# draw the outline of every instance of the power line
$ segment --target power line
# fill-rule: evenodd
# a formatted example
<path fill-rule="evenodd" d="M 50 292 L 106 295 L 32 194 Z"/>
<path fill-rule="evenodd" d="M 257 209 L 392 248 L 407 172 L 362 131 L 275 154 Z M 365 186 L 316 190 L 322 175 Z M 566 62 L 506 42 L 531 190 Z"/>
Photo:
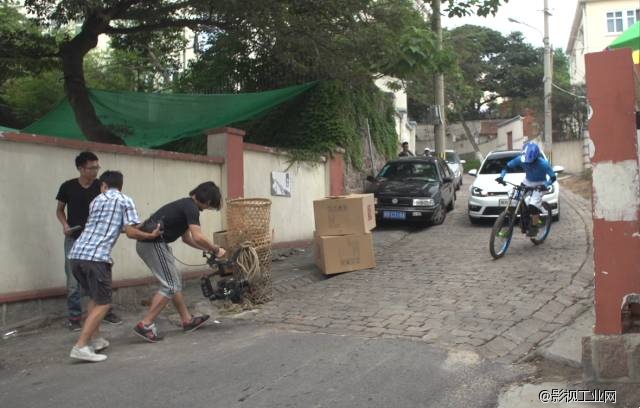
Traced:
<path fill-rule="evenodd" d="M 586 96 L 578 95 L 569 91 L 564 89 L 556 84 L 552 82 L 551 85 L 561 91 L 565 93 L 573 96 L 577 98 L 584 99 L 586 100 L 587 98 Z"/>

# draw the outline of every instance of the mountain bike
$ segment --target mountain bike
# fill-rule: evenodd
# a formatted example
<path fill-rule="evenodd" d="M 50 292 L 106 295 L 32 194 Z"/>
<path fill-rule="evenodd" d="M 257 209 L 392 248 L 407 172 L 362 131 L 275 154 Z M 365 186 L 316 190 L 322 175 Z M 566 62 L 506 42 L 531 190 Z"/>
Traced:
<path fill-rule="evenodd" d="M 497 259 L 503 256 L 508 249 L 512 239 L 514 227 L 518 224 L 522 232 L 525 233 L 529 230 L 531 222 L 530 212 L 525 200 L 534 191 L 540 188 L 547 188 L 543 186 L 533 187 L 528 187 L 524 185 L 519 185 L 505 181 L 504 182 L 513 186 L 508 198 L 502 203 L 506 205 L 505 209 L 496 220 L 491 231 L 490 242 L 490 252 L 493 258 Z M 538 224 L 538 232 L 535 237 L 529 237 L 532 243 L 536 245 L 543 243 L 548 236 L 550 231 L 552 220 L 552 213 L 551 206 L 547 203 L 543 201 Z"/>

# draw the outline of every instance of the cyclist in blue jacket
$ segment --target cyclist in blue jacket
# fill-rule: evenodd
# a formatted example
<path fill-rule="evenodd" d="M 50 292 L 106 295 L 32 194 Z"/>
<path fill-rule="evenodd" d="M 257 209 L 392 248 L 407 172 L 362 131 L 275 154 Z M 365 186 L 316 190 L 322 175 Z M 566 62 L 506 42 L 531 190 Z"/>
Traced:
<path fill-rule="evenodd" d="M 535 188 L 528 200 L 528 208 L 531 215 L 531 224 L 526 236 L 537 237 L 540 218 L 539 214 L 542 209 L 542 199 L 544 194 L 548 189 L 556 180 L 556 175 L 549 163 L 542 155 L 539 147 L 536 143 L 530 142 L 523 146 L 522 154 L 511 160 L 507 164 L 496 181 L 501 184 L 506 185 L 504 181 L 504 177 L 509 171 L 520 167 L 525 170 L 526 176 L 523 182 L 524 186 Z"/>

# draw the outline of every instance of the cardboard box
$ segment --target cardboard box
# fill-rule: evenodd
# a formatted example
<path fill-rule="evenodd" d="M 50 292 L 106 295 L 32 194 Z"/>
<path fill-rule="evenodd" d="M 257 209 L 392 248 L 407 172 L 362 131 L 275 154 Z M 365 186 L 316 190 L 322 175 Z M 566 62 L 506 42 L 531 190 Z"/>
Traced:
<path fill-rule="evenodd" d="M 213 236 L 213 240 L 214 244 L 219 246 L 223 248 L 228 251 L 230 249 L 228 245 L 229 244 L 228 239 L 228 231 L 224 230 L 220 231 L 214 232 Z"/>
<path fill-rule="evenodd" d="M 321 236 L 315 235 L 314 244 L 314 252 L 316 264 L 322 271 L 326 275 L 371 268 L 376 266 L 374 255 L 372 235 L 370 232 L 365 234 L 356 234 L 336 236 Z"/>
<path fill-rule="evenodd" d="M 318 236 L 359 234 L 363 234 L 367 233 L 376 226 L 374 202 L 373 194 L 354 194 L 352 195 L 331 197 L 314 201 L 314 215 L 316 232 Z"/>

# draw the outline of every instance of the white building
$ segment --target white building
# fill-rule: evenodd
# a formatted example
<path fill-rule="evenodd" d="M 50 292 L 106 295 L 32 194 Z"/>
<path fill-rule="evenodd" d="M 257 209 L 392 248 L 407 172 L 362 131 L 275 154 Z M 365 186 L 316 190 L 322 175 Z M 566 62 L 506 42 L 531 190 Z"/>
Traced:
<path fill-rule="evenodd" d="M 570 61 L 570 74 L 572 83 L 579 84 L 585 82 L 585 67 L 584 54 L 603 51 L 621 34 L 637 21 L 640 20 L 640 0 L 578 0 L 570 35 L 566 51 Z"/>
<path fill-rule="evenodd" d="M 415 153 L 416 145 L 416 134 L 417 124 L 413 121 L 409 121 L 407 107 L 407 96 L 406 92 L 403 88 L 399 89 L 392 89 L 388 84 L 400 82 L 397 79 L 385 76 L 375 80 L 375 85 L 384 92 L 392 94 L 394 103 L 395 113 L 395 125 L 398 138 L 398 151 L 400 148 L 400 144 L 406 141 L 409 143 L 409 150 Z"/>

